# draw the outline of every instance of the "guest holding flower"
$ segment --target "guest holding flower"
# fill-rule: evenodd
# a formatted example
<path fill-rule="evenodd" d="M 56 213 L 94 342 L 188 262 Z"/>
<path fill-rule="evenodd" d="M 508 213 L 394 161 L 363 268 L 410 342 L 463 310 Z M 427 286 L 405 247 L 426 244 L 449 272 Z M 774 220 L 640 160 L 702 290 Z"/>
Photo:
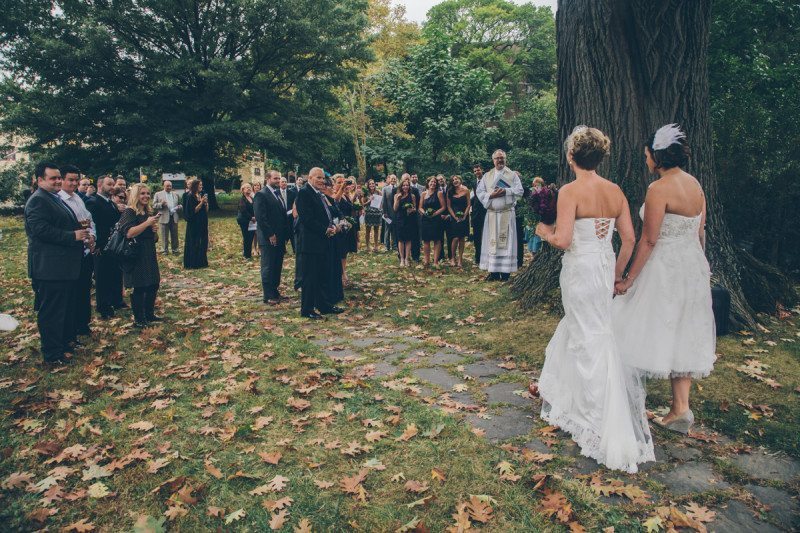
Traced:
<path fill-rule="evenodd" d="M 446 199 L 447 209 L 450 215 L 448 232 L 450 240 L 451 256 L 451 264 L 461 268 L 463 265 L 463 255 L 465 244 L 465 240 L 469 233 L 469 225 L 468 221 L 470 209 L 470 190 L 463 183 L 460 175 L 453 175 L 450 180 L 450 184 L 447 190 Z"/>
<path fill-rule="evenodd" d="M 252 249 L 256 234 L 255 226 L 254 225 L 256 221 L 254 212 L 253 201 L 253 188 L 251 184 L 247 183 L 243 183 L 240 188 L 242 194 L 238 205 L 237 222 L 241 230 L 243 242 L 243 257 L 249 260 L 252 256 Z"/>
<path fill-rule="evenodd" d="M 371 203 L 375 197 L 381 197 L 381 193 L 373 179 L 369 179 L 366 184 L 362 200 L 365 207 L 365 246 L 368 253 L 370 250 L 370 236 L 372 232 L 373 237 L 372 241 L 373 243 L 372 252 L 377 254 L 378 250 L 379 234 L 382 221 L 382 212 L 380 207 L 372 207 Z"/>
<path fill-rule="evenodd" d="M 422 193 L 419 209 L 421 217 L 421 239 L 423 243 L 424 258 L 422 263 L 426 266 L 430 265 L 431 257 L 431 247 L 433 247 L 433 260 L 434 266 L 438 268 L 442 242 L 442 220 L 441 216 L 446 208 L 446 204 L 443 193 L 439 188 L 439 184 L 435 175 L 428 178 L 426 190 Z"/>
<path fill-rule="evenodd" d="M 184 251 L 184 267 L 190 269 L 208 267 L 207 255 L 209 242 L 208 235 L 208 206 L 207 195 L 202 194 L 201 183 L 200 179 L 193 179 L 188 184 L 188 188 L 183 198 L 183 210 L 186 221 L 186 227 Z"/>
<path fill-rule="evenodd" d="M 419 232 L 417 212 L 418 208 L 416 195 L 412 193 L 410 180 L 404 177 L 394 193 L 393 205 L 395 216 L 396 232 L 400 262 L 400 267 L 406 267 L 410 266 L 411 254 L 411 245 L 415 235 Z"/>
<path fill-rule="evenodd" d="M 132 186 L 127 209 L 120 215 L 119 226 L 128 239 L 136 239 L 137 256 L 132 263 L 123 265 L 123 281 L 125 287 L 133 289 L 131 296 L 131 305 L 134 317 L 134 327 L 140 328 L 147 327 L 150 323 L 162 321 L 154 314 L 155 303 L 160 283 L 160 277 L 155 244 L 158 239 L 158 227 L 159 215 L 154 213 L 150 205 L 151 192 L 147 184 L 137 183 Z"/>

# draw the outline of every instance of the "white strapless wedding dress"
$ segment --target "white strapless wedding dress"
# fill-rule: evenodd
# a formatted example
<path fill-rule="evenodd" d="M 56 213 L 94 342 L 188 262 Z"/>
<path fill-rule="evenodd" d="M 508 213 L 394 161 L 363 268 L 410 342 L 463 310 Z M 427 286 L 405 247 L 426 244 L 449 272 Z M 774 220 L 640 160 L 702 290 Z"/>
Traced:
<path fill-rule="evenodd" d="M 615 219 L 576 219 L 572 244 L 563 256 L 560 283 L 565 314 L 547 347 L 545 360 L 539 382 L 539 391 L 543 401 L 542 418 L 570 433 L 584 455 L 592 458 L 610 468 L 635 473 L 638 463 L 655 460 L 653 445 L 644 408 L 645 392 L 637 374 L 622 365 L 612 325 L 611 314 L 614 281 L 615 255 L 611 243 Z"/>
<path fill-rule="evenodd" d="M 711 372 L 715 359 L 716 338 L 710 286 L 710 269 L 698 236 L 701 216 L 689 217 L 667 213 L 663 220 L 658 239 L 646 264 L 626 295 L 616 297 L 613 306 L 614 327 L 622 359 L 625 364 L 636 369 L 644 376 L 654 378 L 685 377 L 699 378 L 707 376 Z M 643 219 L 644 209 L 643 205 L 639 214 Z"/>

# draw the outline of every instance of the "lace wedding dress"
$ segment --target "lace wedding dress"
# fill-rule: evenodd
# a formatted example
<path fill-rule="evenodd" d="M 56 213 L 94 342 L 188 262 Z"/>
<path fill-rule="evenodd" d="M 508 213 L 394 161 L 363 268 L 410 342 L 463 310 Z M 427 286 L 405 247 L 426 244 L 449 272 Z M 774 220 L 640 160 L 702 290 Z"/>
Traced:
<path fill-rule="evenodd" d="M 542 418 L 570 433 L 584 455 L 592 458 L 610 468 L 635 473 L 638 463 L 655 460 L 652 440 L 644 408 L 645 392 L 637 374 L 622 365 L 611 321 L 611 312 L 614 281 L 615 256 L 611 242 L 615 220 L 602 218 L 576 219 L 572 244 L 563 256 L 560 283 L 565 314 L 546 349 L 546 357 L 539 382 L 539 391 L 543 401 Z"/>
<path fill-rule="evenodd" d="M 656 244 L 646 264 L 626 295 L 615 297 L 613 305 L 613 322 L 622 360 L 625 364 L 638 370 L 642 376 L 657 378 L 684 377 L 698 378 L 707 376 L 712 370 L 715 359 L 716 337 L 710 287 L 710 269 L 698 236 L 701 216 L 689 217 L 667 213 L 664 218 Z M 644 209 L 643 205 L 639 214 L 643 219 Z"/>

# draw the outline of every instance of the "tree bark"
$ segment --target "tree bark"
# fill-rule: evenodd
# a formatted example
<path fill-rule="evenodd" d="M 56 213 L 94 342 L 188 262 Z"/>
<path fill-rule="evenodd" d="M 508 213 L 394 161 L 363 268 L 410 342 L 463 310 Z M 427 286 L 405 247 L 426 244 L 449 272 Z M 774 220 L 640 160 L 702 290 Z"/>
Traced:
<path fill-rule="evenodd" d="M 649 136 L 662 125 L 677 122 L 686 130 L 693 155 L 687 170 L 701 182 L 707 198 L 707 254 L 715 280 L 731 292 L 732 318 L 738 325 L 755 327 L 754 310 L 742 289 L 742 253 L 735 249 L 723 218 L 717 192 L 710 123 L 707 54 L 711 11 L 709 0 L 673 0 L 658 2 L 647 0 L 559 0 L 556 23 L 557 39 L 557 106 L 560 135 L 564 140 L 575 126 L 583 124 L 601 129 L 612 139 L 611 157 L 598 171 L 623 187 L 638 223 L 638 209 L 652 180 L 644 163 L 643 146 Z M 557 284 L 560 254 L 548 251 L 538 255 L 535 261 L 515 279 L 513 286 L 524 305 L 531 306 L 545 299 Z M 558 184 L 573 180 L 563 157 L 559 164 Z M 761 263 L 748 261 L 747 269 Z"/>

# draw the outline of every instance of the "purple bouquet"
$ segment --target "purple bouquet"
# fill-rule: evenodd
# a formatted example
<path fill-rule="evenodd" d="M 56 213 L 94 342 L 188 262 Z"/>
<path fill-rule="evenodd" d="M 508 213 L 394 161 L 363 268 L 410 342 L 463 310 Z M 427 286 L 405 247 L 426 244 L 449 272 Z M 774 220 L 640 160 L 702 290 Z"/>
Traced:
<path fill-rule="evenodd" d="M 557 216 L 557 207 L 558 189 L 553 183 L 537 190 L 532 190 L 528 198 L 529 205 L 538 216 L 542 224 L 551 225 L 555 223 Z"/>

